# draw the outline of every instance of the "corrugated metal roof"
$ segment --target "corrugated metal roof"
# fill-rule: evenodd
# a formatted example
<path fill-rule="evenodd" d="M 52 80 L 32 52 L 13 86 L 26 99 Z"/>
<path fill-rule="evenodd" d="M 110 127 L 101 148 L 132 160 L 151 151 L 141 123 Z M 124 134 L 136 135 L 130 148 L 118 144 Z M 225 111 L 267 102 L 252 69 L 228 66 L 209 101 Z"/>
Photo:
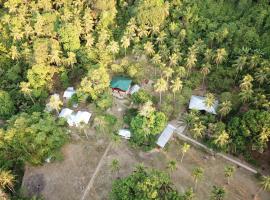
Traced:
<path fill-rule="evenodd" d="M 158 139 L 157 144 L 158 145 L 163 148 L 167 143 L 171 137 L 173 133 L 176 128 L 173 125 L 169 124 L 168 124 L 166 128 L 165 128 L 161 134 Z"/>
<path fill-rule="evenodd" d="M 216 111 L 218 106 L 218 102 L 217 100 L 215 101 L 213 106 L 211 107 L 210 108 L 205 105 L 204 100 L 205 102 L 205 97 L 198 96 L 192 95 L 190 101 L 189 105 L 189 109 L 202 110 L 203 110 L 210 113 L 215 114 L 216 114 Z"/>

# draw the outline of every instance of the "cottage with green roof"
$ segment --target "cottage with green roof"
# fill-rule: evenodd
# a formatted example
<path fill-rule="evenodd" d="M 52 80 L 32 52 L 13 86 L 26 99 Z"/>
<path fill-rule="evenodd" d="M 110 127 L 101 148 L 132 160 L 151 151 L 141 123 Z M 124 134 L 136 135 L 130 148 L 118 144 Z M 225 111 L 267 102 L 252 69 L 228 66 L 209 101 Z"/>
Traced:
<path fill-rule="evenodd" d="M 110 87 L 111 87 L 113 91 L 118 91 L 116 92 L 127 94 L 130 88 L 132 81 L 130 78 L 120 76 L 116 76 L 115 78 L 114 76 L 110 83 Z"/>

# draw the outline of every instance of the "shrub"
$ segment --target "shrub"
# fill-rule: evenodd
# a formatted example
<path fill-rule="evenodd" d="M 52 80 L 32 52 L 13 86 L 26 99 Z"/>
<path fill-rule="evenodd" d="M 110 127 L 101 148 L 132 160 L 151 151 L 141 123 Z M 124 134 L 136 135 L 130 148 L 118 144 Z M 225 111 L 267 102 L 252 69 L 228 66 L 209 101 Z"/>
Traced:
<path fill-rule="evenodd" d="M 142 104 L 147 102 L 148 101 L 152 101 L 153 99 L 152 95 L 146 92 L 146 91 L 142 89 L 132 95 L 131 98 L 132 98 L 132 102 L 136 103 L 137 104 Z"/>
<path fill-rule="evenodd" d="M 14 113 L 15 109 L 14 104 L 9 94 L 6 92 L 2 90 L 0 90 L 0 118 L 7 118 L 9 117 Z"/>
<path fill-rule="evenodd" d="M 113 101 L 112 95 L 108 92 L 106 93 L 105 93 L 95 102 L 97 107 L 104 111 L 105 110 L 106 110 L 111 107 L 112 107 Z"/>

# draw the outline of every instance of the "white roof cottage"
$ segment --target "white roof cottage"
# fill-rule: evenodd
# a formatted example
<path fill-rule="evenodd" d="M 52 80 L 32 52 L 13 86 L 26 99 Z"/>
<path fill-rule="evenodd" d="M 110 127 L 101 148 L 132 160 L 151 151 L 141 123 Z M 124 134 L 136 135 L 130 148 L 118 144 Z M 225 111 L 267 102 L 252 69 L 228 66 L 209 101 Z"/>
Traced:
<path fill-rule="evenodd" d="M 209 108 L 209 107 L 206 106 L 204 100 L 205 102 L 205 97 L 198 96 L 192 95 L 190 101 L 189 105 L 189 109 L 202 110 L 203 110 L 210 113 L 214 114 L 218 114 L 216 112 L 218 106 L 218 102 L 217 100 L 215 101 L 213 106 Z"/>

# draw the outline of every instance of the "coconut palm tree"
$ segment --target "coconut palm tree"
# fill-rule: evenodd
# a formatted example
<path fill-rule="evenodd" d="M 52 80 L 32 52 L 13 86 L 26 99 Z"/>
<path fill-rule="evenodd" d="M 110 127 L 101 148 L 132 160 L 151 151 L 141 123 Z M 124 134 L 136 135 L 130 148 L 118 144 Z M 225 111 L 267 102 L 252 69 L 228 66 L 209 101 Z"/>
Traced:
<path fill-rule="evenodd" d="M 0 188 L 3 189 L 7 188 L 8 189 L 11 191 L 14 191 L 14 185 L 15 179 L 14 175 L 12 175 L 11 171 L 2 171 L 1 169 L 0 174 Z"/>
<path fill-rule="evenodd" d="M 208 109 L 209 108 L 210 108 L 214 105 L 215 101 L 215 96 L 211 93 L 207 93 L 205 97 L 204 103 Z"/>
<path fill-rule="evenodd" d="M 195 192 L 194 194 L 193 188 L 191 188 L 187 189 L 184 193 L 183 198 L 185 200 L 193 200 L 195 197 Z"/>
<path fill-rule="evenodd" d="M 212 61 L 213 55 L 213 50 L 208 48 L 208 50 L 207 48 L 204 54 L 204 60 L 208 63 L 210 63 Z"/>
<path fill-rule="evenodd" d="M 194 187 L 196 191 L 198 181 L 202 180 L 202 179 L 204 175 L 204 169 L 200 167 L 195 167 L 192 171 L 192 175 L 195 185 Z"/>
<path fill-rule="evenodd" d="M 204 86 L 205 77 L 210 73 L 211 64 L 209 63 L 207 63 L 203 65 L 201 69 L 201 71 L 200 71 L 203 76 L 203 80 L 202 85 Z"/>
<path fill-rule="evenodd" d="M 224 174 L 227 179 L 227 184 L 229 185 L 230 178 L 234 175 L 235 171 L 235 167 L 231 165 L 227 165 L 229 166 L 225 166 L 224 170 Z"/>
<path fill-rule="evenodd" d="M 226 116 L 230 112 L 232 108 L 232 104 L 231 101 L 225 100 L 227 101 L 222 102 L 220 105 L 219 109 L 219 113 L 221 117 L 221 118 Z"/>
<path fill-rule="evenodd" d="M 181 149 L 182 155 L 181 159 L 181 163 L 182 163 L 184 156 L 190 148 L 190 145 L 186 143 L 184 143 Z"/>
<path fill-rule="evenodd" d="M 159 78 L 161 79 L 158 79 L 155 85 L 154 84 L 155 91 L 159 93 L 160 97 L 160 103 L 161 105 L 162 97 L 162 92 L 165 92 L 168 88 L 168 83 L 163 78 Z"/>
<path fill-rule="evenodd" d="M 249 101 L 253 96 L 253 90 L 251 89 L 247 89 L 249 90 L 244 90 L 239 93 L 240 99 L 243 103 L 245 103 Z"/>
<path fill-rule="evenodd" d="M 119 174 L 120 166 L 119 160 L 115 159 L 113 159 L 110 166 L 111 170 L 112 173 L 118 172 L 116 173 Z"/>
<path fill-rule="evenodd" d="M 246 75 L 245 75 L 240 85 L 241 90 L 247 90 L 251 89 L 253 85 L 252 84 L 253 79 L 254 80 L 252 76 L 248 74 Z"/>
<path fill-rule="evenodd" d="M 178 62 L 179 58 L 179 56 L 175 53 L 173 53 L 169 58 L 169 65 L 172 66 L 176 66 Z"/>
<path fill-rule="evenodd" d="M 144 49 L 147 55 L 150 56 L 154 54 L 155 53 L 153 44 L 149 41 L 144 44 Z"/>
<path fill-rule="evenodd" d="M 177 164 L 175 160 L 170 160 L 167 165 L 167 168 L 170 172 L 170 174 L 177 169 Z"/>
<path fill-rule="evenodd" d="M 260 188 L 256 193 L 254 196 L 254 200 L 256 200 L 258 195 L 259 195 L 260 192 L 264 190 L 265 191 L 270 191 L 270 176 L 262 176 L 262 179 L 260 183 L 261 187 Z"/>
<path fill-rule="evenodd" d="M 114 55 L 118 53 L 119 51 L 119 46 L 118 42 L 114 41 L 111 41 L 108 46 L 108 48 L 109 52 L 113 54 Z"/>
<path fill-rule="evenodd" d="M 126 50 L 130 45 L 130 38 L 124 35 L 121 40 L 121 45 L 125 50 L 125 57 L 126 55 Z"/>
<path fill-rule="evenodd" d="M 183 84 L 179 77 L 175 78 L 177 79 L 171 81 L 171 86 L 170 87 L 173 93 L 174 97 L 174 103 L 175 101 L 175 96 L 176 92 L 182 90 Z"/>
<path fill-rule="evenodd" d="M 190 53 L 187 58 L 186 61 L 186 67 L 188 71 L 188 75 L 190 73 L 191 69 L 195 66 L 197 61 L 197 57 L 195 53 Z"/>
<path fill-rule="evenodd" d="M 226 195 L 225 189 L 223 187 L 213 186 L 213 188 L 211 192 L 211 198 L 209 199 L 214 200 L 223 200 L 225 197 L 225 193 Z"/>
<path fill-rule="evenodd" d="M 21 82 L 20 85 L 21 91 L 24 95 L 28 95 L 33 103 L 34 105 L 35 103 L 35 102 L 31 95 L 32 91 L 32 89 L 30 89 L 30 83 L 26 82 Z"/>
<path fill-rule="evenodd" d="M 199 137 L 203 137 L 202 136 L 206 128 L 200 121 L 199 123 L 195 123 L 192 129 L 191 130 L 191 134 L 192 132 L 193 136 L 195 139 Z"/>
<path fill-rule="evenodd" d="M 214 144 L 215 144 L 220 147 L 224 147 L 227 143 L 228 144 L 230 138 L 228 133 L 224 130 L 214 139 Z"/>
<path fill-rule="evenodd" d="M 11 55 L 12 60 L 17 60 L 20 56 L 19 52 L 16 46 L 11 46 L 10 53 L 10 57 Z"/>
<path fill-rule="evenodd" d="M 174 71 L 172 68 L 168 67 L 167 67 L 163 69 L 163 73 L 165 77 L 167 82 L 168 82 L 169 79 L 172 75 Z"/>
<path fill-rule="evenodd" d="M 49 107 L 53 109 L 54 110 L 56 110 L 59 115 L 59 111 L 61 107 L 63 104 L 64 103 L 60 100 L 59 96 L 55 95 L 52 95 L 50 98 L 49 103 Z"/>
<path fill-rule="evenodd" d="M 225 61 L 227 54 L 226 50 L 224 49 L 226 48 L 219 48 L 221 49 L 217 49 L 215 57 L 215 62 L 217 65 L 218 67 L 218 65 L 223 63 Z"/>

